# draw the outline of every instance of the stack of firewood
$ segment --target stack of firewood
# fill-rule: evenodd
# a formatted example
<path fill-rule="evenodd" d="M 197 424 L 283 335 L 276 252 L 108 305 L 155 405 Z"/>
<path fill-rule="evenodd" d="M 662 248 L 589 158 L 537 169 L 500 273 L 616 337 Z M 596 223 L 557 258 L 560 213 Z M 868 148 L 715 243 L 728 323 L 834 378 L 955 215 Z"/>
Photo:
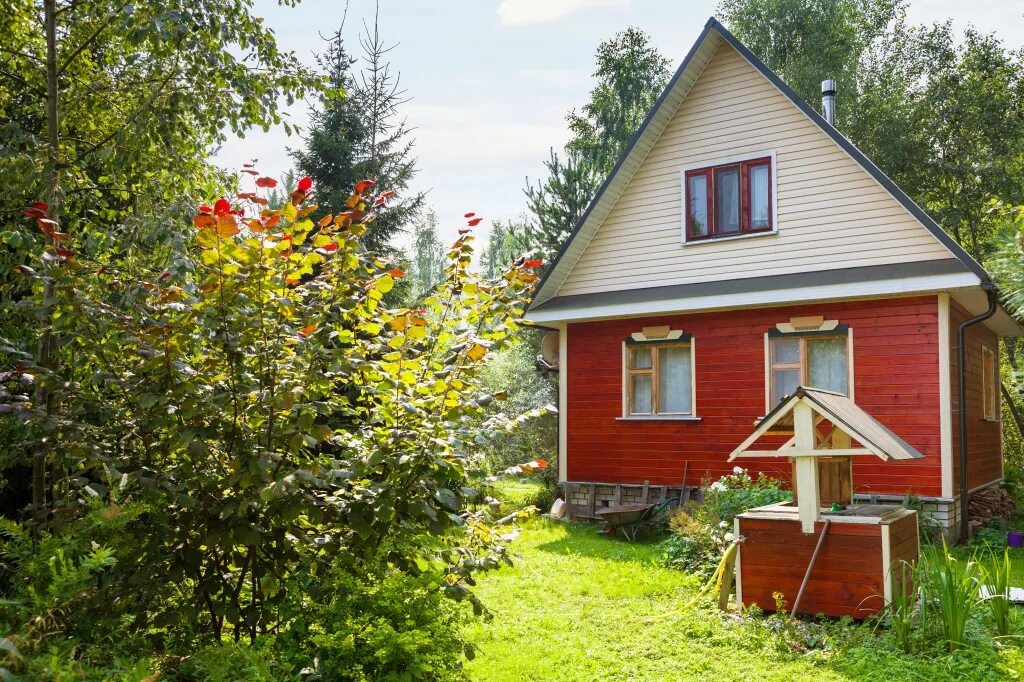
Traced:
<path fill-rule="evenodd" d="M 991 487 L 971 495 L 968 510 L 968 519 L 971 524 L 984 525 L 994 518 L 998 517 L 1010 521 L 1016 508 L 1015 502 L 1007 491 L 998 487 Z"/>

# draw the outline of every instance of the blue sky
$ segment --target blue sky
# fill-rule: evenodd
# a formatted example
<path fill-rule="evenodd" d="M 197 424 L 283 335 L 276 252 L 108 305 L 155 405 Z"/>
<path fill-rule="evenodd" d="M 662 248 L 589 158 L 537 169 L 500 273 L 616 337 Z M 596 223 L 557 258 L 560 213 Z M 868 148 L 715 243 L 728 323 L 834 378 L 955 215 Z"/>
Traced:
<path fill-rule="evenodd" d="M 415 137 L 419 171 L 414 189 L 428 192 L 428 203 L 439 214 L 443 238 L 453 239 L 466 211 L 474 211 L 488 220 L 514 218 L 525 210 L 524 177 L 540 178 L 549 147 L 560 149 L 567 139 L 564 114 L 586 102 L 592 84 L 593 55 L 598 43 L 634 24 L 649 33 L 656 47 L 677 66 L 718 4 L 712 0 L 381 0 L 381 33 L 388 43 L 398 43 L 391 56 L 410 101 L 402 108 Z M 276 0 L 255 0 L 255 11 L 273 27 L 282 46 L 312 64 L 313 52 L 324 49 L 320 34 L 331 34 L 341 22 L 346 0 L 304 0 L 295 8 L 281 7 Z M 959 29 L 970 23 L 986 32 L 995 32 L 1013 47 L 1021 44 L 1024 8 L 1016 1 L 911 0 L 909 21 L 922 24 L 951 18 Z M 231 139 L 216 153 L 215 162 L 232 170 L 254 157 L 262 173 L 278 177 L 292 166 L 286 148 L 301 146 L 302 140 L 278 127 L 268 132 L 252 131 L 242 140 Z M 353 47 L 363 19 L 372 20 L 374 0 L 350 0 L 346 32 Z M 290 120 L 302 126 L 307 120 L 307 104 L 299 103 L 289 110 Z"/>

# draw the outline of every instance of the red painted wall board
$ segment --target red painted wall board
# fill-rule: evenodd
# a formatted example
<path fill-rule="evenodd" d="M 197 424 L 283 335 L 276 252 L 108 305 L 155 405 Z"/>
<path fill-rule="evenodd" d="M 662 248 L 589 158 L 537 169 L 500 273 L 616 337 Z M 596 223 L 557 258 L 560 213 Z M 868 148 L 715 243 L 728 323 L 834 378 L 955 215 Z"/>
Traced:
<path fill-rule="evenodd" d="M 727 457 L 751 432 L 756 419 L 765 414 L 765 332 L 793 316 L 820 315 L 848 325 L 853 332 L 855 399 L 860 406 L 923 453 L 924 459 L 907 462 L 886 462 L 865 456 L 854 459 L 855 492 L 901 495 L 910 490 L 919 495 L 941 495 L 937 299 L 934 295 L 611 320 L 568 325 L 567 438 L 567 480 L 680 485 L 688 461 L 687 485 L 731 472 Z M 626 338 L 644 326 L 667 325 L 694 335 L 697 421 L 622 420 L 622 345 Z M 792 471 L 786 459 L 744 459 L 743 467 L 788 479 Z"/>

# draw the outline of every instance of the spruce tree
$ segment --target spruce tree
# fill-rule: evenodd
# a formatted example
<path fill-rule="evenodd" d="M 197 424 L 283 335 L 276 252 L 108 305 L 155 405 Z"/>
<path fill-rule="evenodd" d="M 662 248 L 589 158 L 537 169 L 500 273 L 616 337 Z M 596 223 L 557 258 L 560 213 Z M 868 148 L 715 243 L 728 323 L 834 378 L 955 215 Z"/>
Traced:
<path fill-rule="evenodd" d="M 300 175 L 309 176 L 317 189 L 318 217 L 330 213 L 336 214 L 347 209 L 344 203 L 356 183 L 364 179 L 376 179 L 375 191 L 394 191 L 398 195 L 370 225 L 364 242 L 369 250 L 392 252 L 391 240 L 406 229 L 423 205 L 423 193 L 408 195 L 406 191 L 416 171 L 409 128 L 399 116 L 399 107 L 408 101 L 399 86 L 400 78 L 387 60 L 387 54 L 395 47 L 385 45 L 379 34 L 379 6 L 372 25 L 365 24 L 359 41 L 363 65 L 357 69 L 360 59 L 350 54 L 343 37 L 345 20 L 327 40 L 327 50 L 316 58 L 318 65 L 328 78 L 331 89 L 311 112 L 311 120 L 303 149 L 291 151 Z"/>

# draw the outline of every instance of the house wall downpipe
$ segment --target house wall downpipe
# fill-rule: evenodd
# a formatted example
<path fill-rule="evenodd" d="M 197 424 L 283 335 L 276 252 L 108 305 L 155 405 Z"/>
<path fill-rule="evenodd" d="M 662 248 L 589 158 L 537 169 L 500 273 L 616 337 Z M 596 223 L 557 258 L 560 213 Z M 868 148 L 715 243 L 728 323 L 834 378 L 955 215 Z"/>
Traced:
<path fill-rule="evenodd" d="M 822 80 L 822 114 L 825 119 L 831 126 L 835 127 L 835 109 L 836 81 L 832 79 Z"/>
<path fill-rule="evenodd" d="M 997 296 L 992 281 L 982 282 L 982 287 L 986 292 L 988 300 L 988 310 L 961 323 L 957 329 L 958 393 L 959 443 L 960 487 L 960 542 L 967 542 L 969 528 L 968 519 L 968 504 L 969 500 L 968 471 L 966 389 L 965 333 L 967 328 L 990 318 L 995 314 L 997 307 Z"/>

